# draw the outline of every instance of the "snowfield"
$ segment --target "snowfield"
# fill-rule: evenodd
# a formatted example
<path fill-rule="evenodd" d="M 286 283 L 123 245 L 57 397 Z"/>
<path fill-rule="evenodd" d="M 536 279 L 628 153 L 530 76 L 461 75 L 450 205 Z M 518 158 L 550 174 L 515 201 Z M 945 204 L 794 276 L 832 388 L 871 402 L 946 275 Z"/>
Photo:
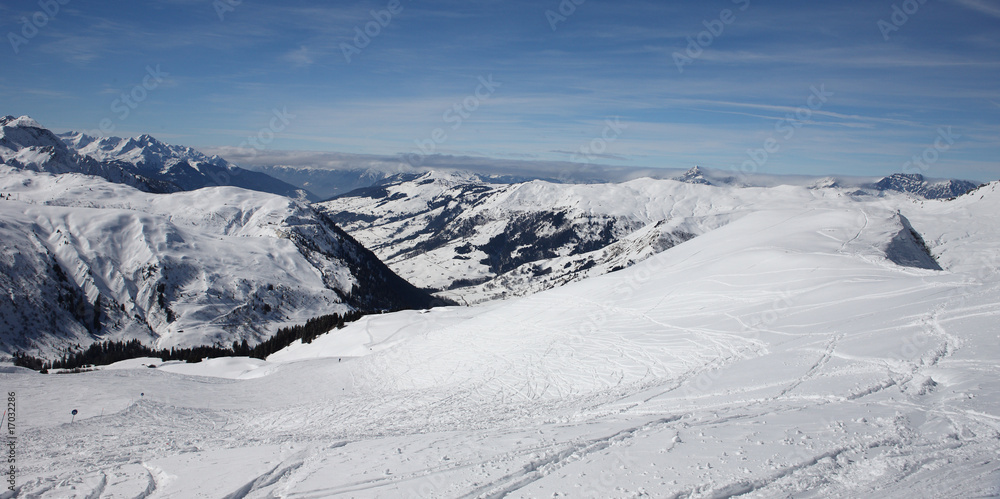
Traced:
<path fill-rule="evenodd" d="M 225 497 L 232 498 L 403 497 L 987 497 L 1000 495 L 1000 291 L 999 182 L 953 201 L 917 201 L 901 196 L 859 202 L 841 191 L 780 187 L 753 192 L 757 202 L 718 227 L 626 269 L 521 298 L 482 305 L 370 316 L 307 344 L 296 344 L 262 362 L 227 358 L 188 366 L 145 359 L 78 375 L 43 375 L 10 368 L 0 374 L 4 390 L 16 392 L 19 477 L 14 497 Z M 943 271 L 896 264 L 924 250 L 908 224 L 925 241 Z M 698 202 L 739 204 L 734 190 L 718 190 Z"/>

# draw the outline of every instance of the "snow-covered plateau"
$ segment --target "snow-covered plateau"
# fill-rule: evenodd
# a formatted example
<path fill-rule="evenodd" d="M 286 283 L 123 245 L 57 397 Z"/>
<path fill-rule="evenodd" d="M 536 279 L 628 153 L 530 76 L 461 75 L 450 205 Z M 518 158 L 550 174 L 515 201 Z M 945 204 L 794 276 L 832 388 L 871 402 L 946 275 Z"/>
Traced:
<path fill-rule="evenodd" d="M 0 497 L 226 497 L 231 498 L 404 497 L 990 497 L 1000 495 L 1000 237 L 1000 182 L 952 200 L 922 200 L 904 195 L 856 196 L 841 188 L 707 186 L 665 181 L 574 187 L 575 197 L 562 198 L 551 184 L 532 183 L 506 194 L 531 202 L 564 200 L 587 212 L 690 223 L 698 234 L 625 268 L 522 297 L 478 305 L 373 315 L 305 344 L 295 344 L 263 361 L 227 358 L 185 365 L 144 358 L 77 375 L 44 375 L 11 367 L 0 373 L 4 391 L 16 393 L 17 488 Z M 59 220 L 80 229 L 109 220 L 42 204 L 5 212 L 4 224 Z M 261 247 L 260 259 L 292 253 Z M 202 213 L 193 200 L 172 210 Z M 85 255 L 88 247 L 69 241 L 76 254 Z M 210 244 L 181 234 L 187 244 Z"/>

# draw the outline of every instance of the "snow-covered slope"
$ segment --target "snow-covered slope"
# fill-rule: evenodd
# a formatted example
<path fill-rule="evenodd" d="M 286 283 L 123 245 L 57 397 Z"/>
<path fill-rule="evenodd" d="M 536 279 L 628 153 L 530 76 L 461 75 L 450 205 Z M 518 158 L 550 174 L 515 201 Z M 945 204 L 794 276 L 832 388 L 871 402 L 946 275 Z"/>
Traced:
<path fill-rule="evenodd" d="M 394 309 L 428 305 L 430 298 L 390 272 L 378 259 L 315 210 L 284 197 L 228 187 L 209 188 L 196 191 L 154 195 L 80 174 L 39 174 L 0 165 L 0 237 L 4 242 L 0 257 L 0 353 L 21 350 L 51 354 L 71 344 L 85 345 L 97 339 L 139 338 L 161 346 L 223 344 L 246 338 L 252 343 L 273 333 L 278 326 L 349 309 Z"/>
<path fill-rule="evenodd" d="M 831 192 L 781 188 L 725 225 L 623 270 L 521 298 L 478 306 L 370 316 L 341 330 L 275 354 L 266 364 L 221 360 L 174 374 L 173 367 L 108 370 L 65 378 L 17 372 L 0 374 L 5 387 L 18 393 L 19 441 L 32 443 L 20 462 L 19 494 L 60 496 L 413 497 L 991 497 L 1000 494 L 1000 377 L 997 314 L 1000 309 L 999 238 L 1000 186 L 992 184 L 954 201 L 915 202 L 905 197 L 861 201 Z M 944 270 L 904 267 L 890 260 L 892 242 L 913 228 Z M 222 375 L 229 379 L 197 378 L 196 373 Z M 75 423 L 70 424 L 70 409 L 80 410 Z"/>
<path fill-rule="evenodd" d="M 76 131 L 58 135 L 64 143 L 81 155 L 89 157 L 101 162 L 118 162 L 130 164 L 142 175 L 175 185 L 181 190 L 193 190 L 205 187 L 230 186 L 271 193 L 316 202 L 319 198 L 307 191 L 262 173 L 240 168 L 217 156 L 209 157 L 189 147 L 168 145 L 148 135 L 131 138 L 108 137 L 95 138 Z"/>
<path fill-rule="evenodd" d="M 1000 224 L 1000 182 L 991 182 L 952 201 L 930 201 L 918 204 L 904 204 L 900 210 L 916 225 L 939 263 L 947 270 L 982 278 L 992 275 L 1000 270 L 1000 237 L 996 237 Z"/>

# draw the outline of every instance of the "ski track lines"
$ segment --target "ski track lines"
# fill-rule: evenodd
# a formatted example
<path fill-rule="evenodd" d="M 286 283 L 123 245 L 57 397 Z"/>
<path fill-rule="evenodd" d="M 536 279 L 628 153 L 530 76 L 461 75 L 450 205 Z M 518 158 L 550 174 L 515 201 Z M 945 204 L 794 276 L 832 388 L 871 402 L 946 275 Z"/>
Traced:
<path fill-rule="evenodd" d="M 490 484 L 485 485 L 462 496 L 463 499 L 485 498 L 492 499 L 498 499 L 504 497 L 549 474 L 571 462 L 582 460 L 589 454 L 603 450 L 613 445 L 620 445 L 634 438 L 637 433 L 647 432 L 657 427 L 667 425 L 679 420 L 680 416 L 661 419 L 644 425 L 640 427 L 623 430 L 610 436 L 581 443 L 562 450 L 549 457 L 531 462 L 515 473 L 506 476 Z"/>

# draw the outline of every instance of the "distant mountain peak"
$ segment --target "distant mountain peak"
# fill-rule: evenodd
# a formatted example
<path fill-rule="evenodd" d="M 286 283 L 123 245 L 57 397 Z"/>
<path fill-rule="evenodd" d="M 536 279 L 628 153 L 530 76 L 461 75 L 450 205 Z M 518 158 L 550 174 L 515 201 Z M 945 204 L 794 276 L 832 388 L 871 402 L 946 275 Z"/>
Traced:
<path fill-rule="evenodd" d="M 896 173 L 881 179 L 872 186 L 876 189 L 882 191 L 902 192 L 917 195 L 929 199 L 946 199 L 960 196 L 978 187 L 976 183 L 960 180 L 953 180 L 931 181 L 925 178 L 922 174 L 914 173 L 910 174 L 904 173 Z"/>
<path fill-rule="evenodd" d="M 834 177 L 826 177 L 816 181 L 808 187 L 813 189 L 817 189 L 836 188 L 841 187 L 841 181 Z"/>
<path fill-rule="evenodd" d="M 8 115 L 1 119 L 0 120 L 0 126 L 9 127 L 37 128 L 39 129 L 43 128 L 38 122 L 26 115 L 18 117 Z"/>
<path fill-rule="evenodd" d="M 880 180 L 879 184 L 889 185 L 893 183 L 901 183 L 905 182 L 916 183 L 921 183 L 926 181 L 925 177 L 921 174 L 894 173 Z"/>
<path fill-rule="evenodd" d="M 678 181 L 692 184 L 709 185 L 714 185 L 705 177 L 705 173 L 699 166 L 695 166 L 680 176 L 673 179 Z"/>
<path fill-rule="evenodd" d="M 480 180 L 478 176 L 470 172 L 451 170 L 429 170 L 417 177 L 417 182 L 436 181 L 441 181 L 452 184 L 459 183 L 479 182 Z M 399 175 L 403 178 L 407 178 L 408 174 L 403 174 Z"/>
<path fill-rule="evenodd" d="M 24 149 L 45 150 L 57 150 L 61 152 L 68 152 L 67 148 L 59 138 L 49 130 L 43 127 L 30 117 L 24 116 L 16 118 L 12 116 L 7 116 L 0 120 L 0 145 L 16 153 Z"/>

